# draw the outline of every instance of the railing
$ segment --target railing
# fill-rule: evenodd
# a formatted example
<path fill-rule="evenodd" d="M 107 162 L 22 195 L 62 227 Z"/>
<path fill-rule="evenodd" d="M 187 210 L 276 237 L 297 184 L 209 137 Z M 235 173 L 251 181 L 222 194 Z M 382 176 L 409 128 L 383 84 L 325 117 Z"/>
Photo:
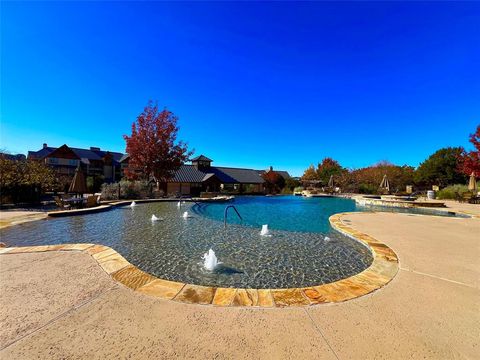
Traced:
<path fill-rule="evenodd" d="M 200 203 L 194 200 L 190 197 L 187 197 L 181 196 L 180 199 L 189 200 L 187 201 L 192 202 L 194 203 L 200 207 L 201 206 Z"/>
<path fill-rule="evenodd" d="M 237 215 L 240 219 L 242 222 L 243 220 L 243 219 L 238 211 L 234 205 L 229 205 L 225 207 L 224 216 L 224 225 L 225 229 L 227 225 L 227 220 L 228 210 L 231 208 L 233 208 Z"/>

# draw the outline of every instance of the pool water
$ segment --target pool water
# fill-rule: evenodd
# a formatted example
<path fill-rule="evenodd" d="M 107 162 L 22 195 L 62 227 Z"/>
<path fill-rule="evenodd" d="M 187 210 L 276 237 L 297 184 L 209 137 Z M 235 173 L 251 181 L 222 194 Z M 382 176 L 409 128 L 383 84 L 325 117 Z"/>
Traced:
<path fill-rule="evenodd" d="M 331 229 L 328 219 L 331 214 L 348 211 L 364 211 L 370 209 L 358 207 L 353 200 L 338 198 L 307 198 L 288 196 L 267 197 L 246 196 L 236 198 L 233 203 L 198 204 L 187 203 L 178 208 L 176 202 L 162 202 L 139 204 L 133 208 L 126 206 L 99 213 L 61 218 L 54 218 L 22 224 L 0 230 L 1 240 L 9 246 L 19 246 L 73 243 L 92 243 L 110 246 L 120 253 L 130 262 L 145 271 L 164 279 L 195 284 L 213 286 L 255 288 L 278 288 L 303 287 L 332 282 L 351 276 L 367 268 L 372 262 L 371 252 L 364 245 Z M 202 257 L 211 247 L 222 264 L 212 272 L 203 269 Z M 229 211 L 228 224 L 224 229 L 223 216 L 225 207 L 231 204 L 237 208 L 244 220 L 240 222 L 233 211 Z M 260 236 L 260 229 L 262 224 L 268 224 L 271 231 L 271 237 Z M 181 214 L 187 210 L 192 217 L 184 219 Z M 151 218 L 154 213 L 161 221 L 152 222 Z"/>
<path fill-rule="evenodd" d="M 259 227 L 264 224 L 268 224 L 271 228 L 288 231 L 305 232 L 328 233 L 332 230 L 328 219 L 331 215 L 343 212 L 372 211 L 393 212 L 420 215 L 428 215 L 454 217 L 468 217 L 467 215 L 457 214 L 434 209 L 420 208 L 400 208 L 384 206 L 359 206 L 353 199 L 336 197 L 314 197 L 290 196 L 245 196 L 236 198 L 232 204 L 237 208 L 243 220 L 240 220 L 233 210 L 228 210 L 227 223 L 232 224 L 240 224 L 248 226 Z M 196 213 L 216 221 L 224 221 L 225 203 L 201 203 L 193 208 Z"/>
<path fill-rule="evenodd" d="M 232 204 L 237 208 L 244 221 L 240 220 L 233 210 L 228 211 L 227 223 L 240 224 L 261 228 L 261 225 L 268 224 L 270 228 L 278 230 L 321 233 L 329 233 L 331 230 L 328 219 L 332 214 L 343 212 L 358 211 L 355 201 L 343 198 L 328 197 L 318 198 L 320 197 L 281 196 L 246 196 L 242 197 L 237 197 Z M 223 222 L 224 218 L 225 203 L 202 203 L 194 207 L 195 212 L 211 219 Z"/>

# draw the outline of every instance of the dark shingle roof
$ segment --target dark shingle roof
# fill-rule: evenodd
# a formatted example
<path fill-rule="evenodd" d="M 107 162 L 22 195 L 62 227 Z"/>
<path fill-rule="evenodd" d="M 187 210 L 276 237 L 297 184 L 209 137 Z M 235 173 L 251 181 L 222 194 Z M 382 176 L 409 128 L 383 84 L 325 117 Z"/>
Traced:
<path fill-rule="evenodd" d="M 120 163 L 126 160 L 130 157 L 129 154 L 124 154 L 119 160 Z"/>
<path fill-rule="evenodd" d="M 100 160 L 106 155 L 108 151 L 77 148 L 69 148 L 81 159 L 96 160 Z M 55 150 L 58 149 L 53 147 L 48 147 L 40 149 L 39 151 L 28 151 L 28 158 L 41 159 L 47 156 Z M 114 162 L 120 162 L 124 154 L 117 152 L 108 152 L 112 155 Z"/>
<path fill-rule="evenodd" d="M 275 171 L 285 179 L 287 179 L 291 177 L 289 173 L 287 172 L 289 171 Z"/>
<path fill-rule="evenodd" d="M 12 154 L 4 153 L 0 152 L 0 158 L 7 159 L 5 160 L 18 161 L 22 161 L 26 159 L 25 155 L 23 154 Z"/>
<path fill-rule="evenodd" d="M 102 158 L 102 156 L 101 156 L 95 152 L 88 149 L 73 148 L 69 148 L 80 158 L 85 158 L 91 160 L 101 160 Z"/>
<path fill-rule="evenodd" d="M 256 170 L 249 169 L 218 167 L 211 167 L 203 171 L 198 169 L 192 165 L 182 165 L 169 182 L 199 183 L 209 178 L 209 174 L 215 175 L 222 183 L 239 183 L 260 184 L 264 182 Z"/>
<path fill-rule="evenodd" d="M 45 157 L 55 150 L 57 149 L 52 147 L 51 147 L 42 148 L 42 149 L 38 151 L 28 151 L 28 158 L 37 159 L 41 159 Z"/>
<path fill-rule="evenodd" d="M 213 160 L 212 160 L 207 157 L 203 155 L 201 155 L 192 159 L 191 158 L 192 163 L 194 161 L 206 161 L 213 162 Z"/>
<path fill-rule="evenodd" d="M 264 183 L 263 178 L 259 175 L 257 171 L 252 169 L 235 168 L 221 167 L 214 167 L 218 171 L 224 174 L 231 181 L 223 181 L 226 183 L 241 183 L 260 184 Z"/>
<path fill-rule="evenodd" d="M 196 169 L 193 165 L 182 165 L 169 182 L 202 182 L 202 179 L 205 177 L 206 173 Z"/>
<path fill-rule="evenodd" d="M 282 171 L 272 170 L 274 171 L 285 179 L 287 179 L 291 177 L 289 173 L 286 171 Z M 258 171 L 260 175 L 261 176 L 267 171 L 263 170 L 260 170 Z"/>

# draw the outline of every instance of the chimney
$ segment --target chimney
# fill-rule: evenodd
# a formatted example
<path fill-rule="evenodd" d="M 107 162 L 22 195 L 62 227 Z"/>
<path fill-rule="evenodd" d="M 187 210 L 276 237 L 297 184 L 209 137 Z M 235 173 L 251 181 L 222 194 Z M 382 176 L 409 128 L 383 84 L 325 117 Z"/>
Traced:
<path fill-rule="evenodd" d="M 273 166 L 270 166 L 269 169 L 269 171 L 273 171 Z"/>
<path fill-rule="evenodd" d="M 47 143 L 43 143 L 43 149 L 46 149 L 48 147 Z"/>

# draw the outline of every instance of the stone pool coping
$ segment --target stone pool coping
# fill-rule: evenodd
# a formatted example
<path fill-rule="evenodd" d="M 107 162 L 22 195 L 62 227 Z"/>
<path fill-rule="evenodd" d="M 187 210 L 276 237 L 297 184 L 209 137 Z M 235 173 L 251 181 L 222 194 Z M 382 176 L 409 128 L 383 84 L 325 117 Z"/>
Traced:
<path fill-rule="evenodd" d="M 95 213 L 109 210 L 114 207 L 127 206 L 133 202 L 133 201 L 138 204 L 144 203 L 163 202 L 177 202 L 179 201 L 193 203 L 199 202 L 212 203 L 212 202 L 223 203 L 231 201 L 233 199 L 215 199 L 187 198 L 183 199 L 173 198 L 162 198 L 158 199 L 144 199 L 128 200 L 124 200 L 102 201 L 100 205 L 88 208 L 74 209 L 62 210 L 58 210 L 52 211 L 47 213 L 47 216 L 54 217 L 62 217 L 79 215 L 83 215 L 91 213 Z"/>
<path fill-rule="evenodd" d="M 391 198 L 386 198 L 378 199 L 355 196 L 354 199 L 358 204 L 363 206 L 367 205 L 380 206 L 392 207 L 409 208 L 426 208 L 441 209 L 446 207 L 445 203 L 440 202 L 422 201 L 413 201 L 399 200 Z"/>
<path fill-rule="evenodd" d="M 370 236 L 354 229 L 341 221 L 341 217 L 350 213 L 341 213 L 330 216 L 329 220 L 334 229 L 358 241 L 369 248 L 373 256 L 373 262 L 367 269 L 353 276 L 334 282 L 322 285 L 299 288 L 271 289 L 229 288 L 204 286 L 171 281 L 158 278 L 139 269 L 130 263 L 116 251 L 108 246 L 91 244 L 71 244 L 0 248 L 0 254 L 5 255 L 11 254 L 53 251 L 80 251 L 90 255 L 95 259 L 101 268 L 115 280 L 137 292 L 166 300 L 171 300 L 184 303 L 221 306 L 279 307 L 296 306 L 306 306 L 330 303 L 337 303 L 363 296 L 381 288 L 391 281 L 397 273 L 399 268 L 398 258 L 394 251 L 386 245 Z"/>

